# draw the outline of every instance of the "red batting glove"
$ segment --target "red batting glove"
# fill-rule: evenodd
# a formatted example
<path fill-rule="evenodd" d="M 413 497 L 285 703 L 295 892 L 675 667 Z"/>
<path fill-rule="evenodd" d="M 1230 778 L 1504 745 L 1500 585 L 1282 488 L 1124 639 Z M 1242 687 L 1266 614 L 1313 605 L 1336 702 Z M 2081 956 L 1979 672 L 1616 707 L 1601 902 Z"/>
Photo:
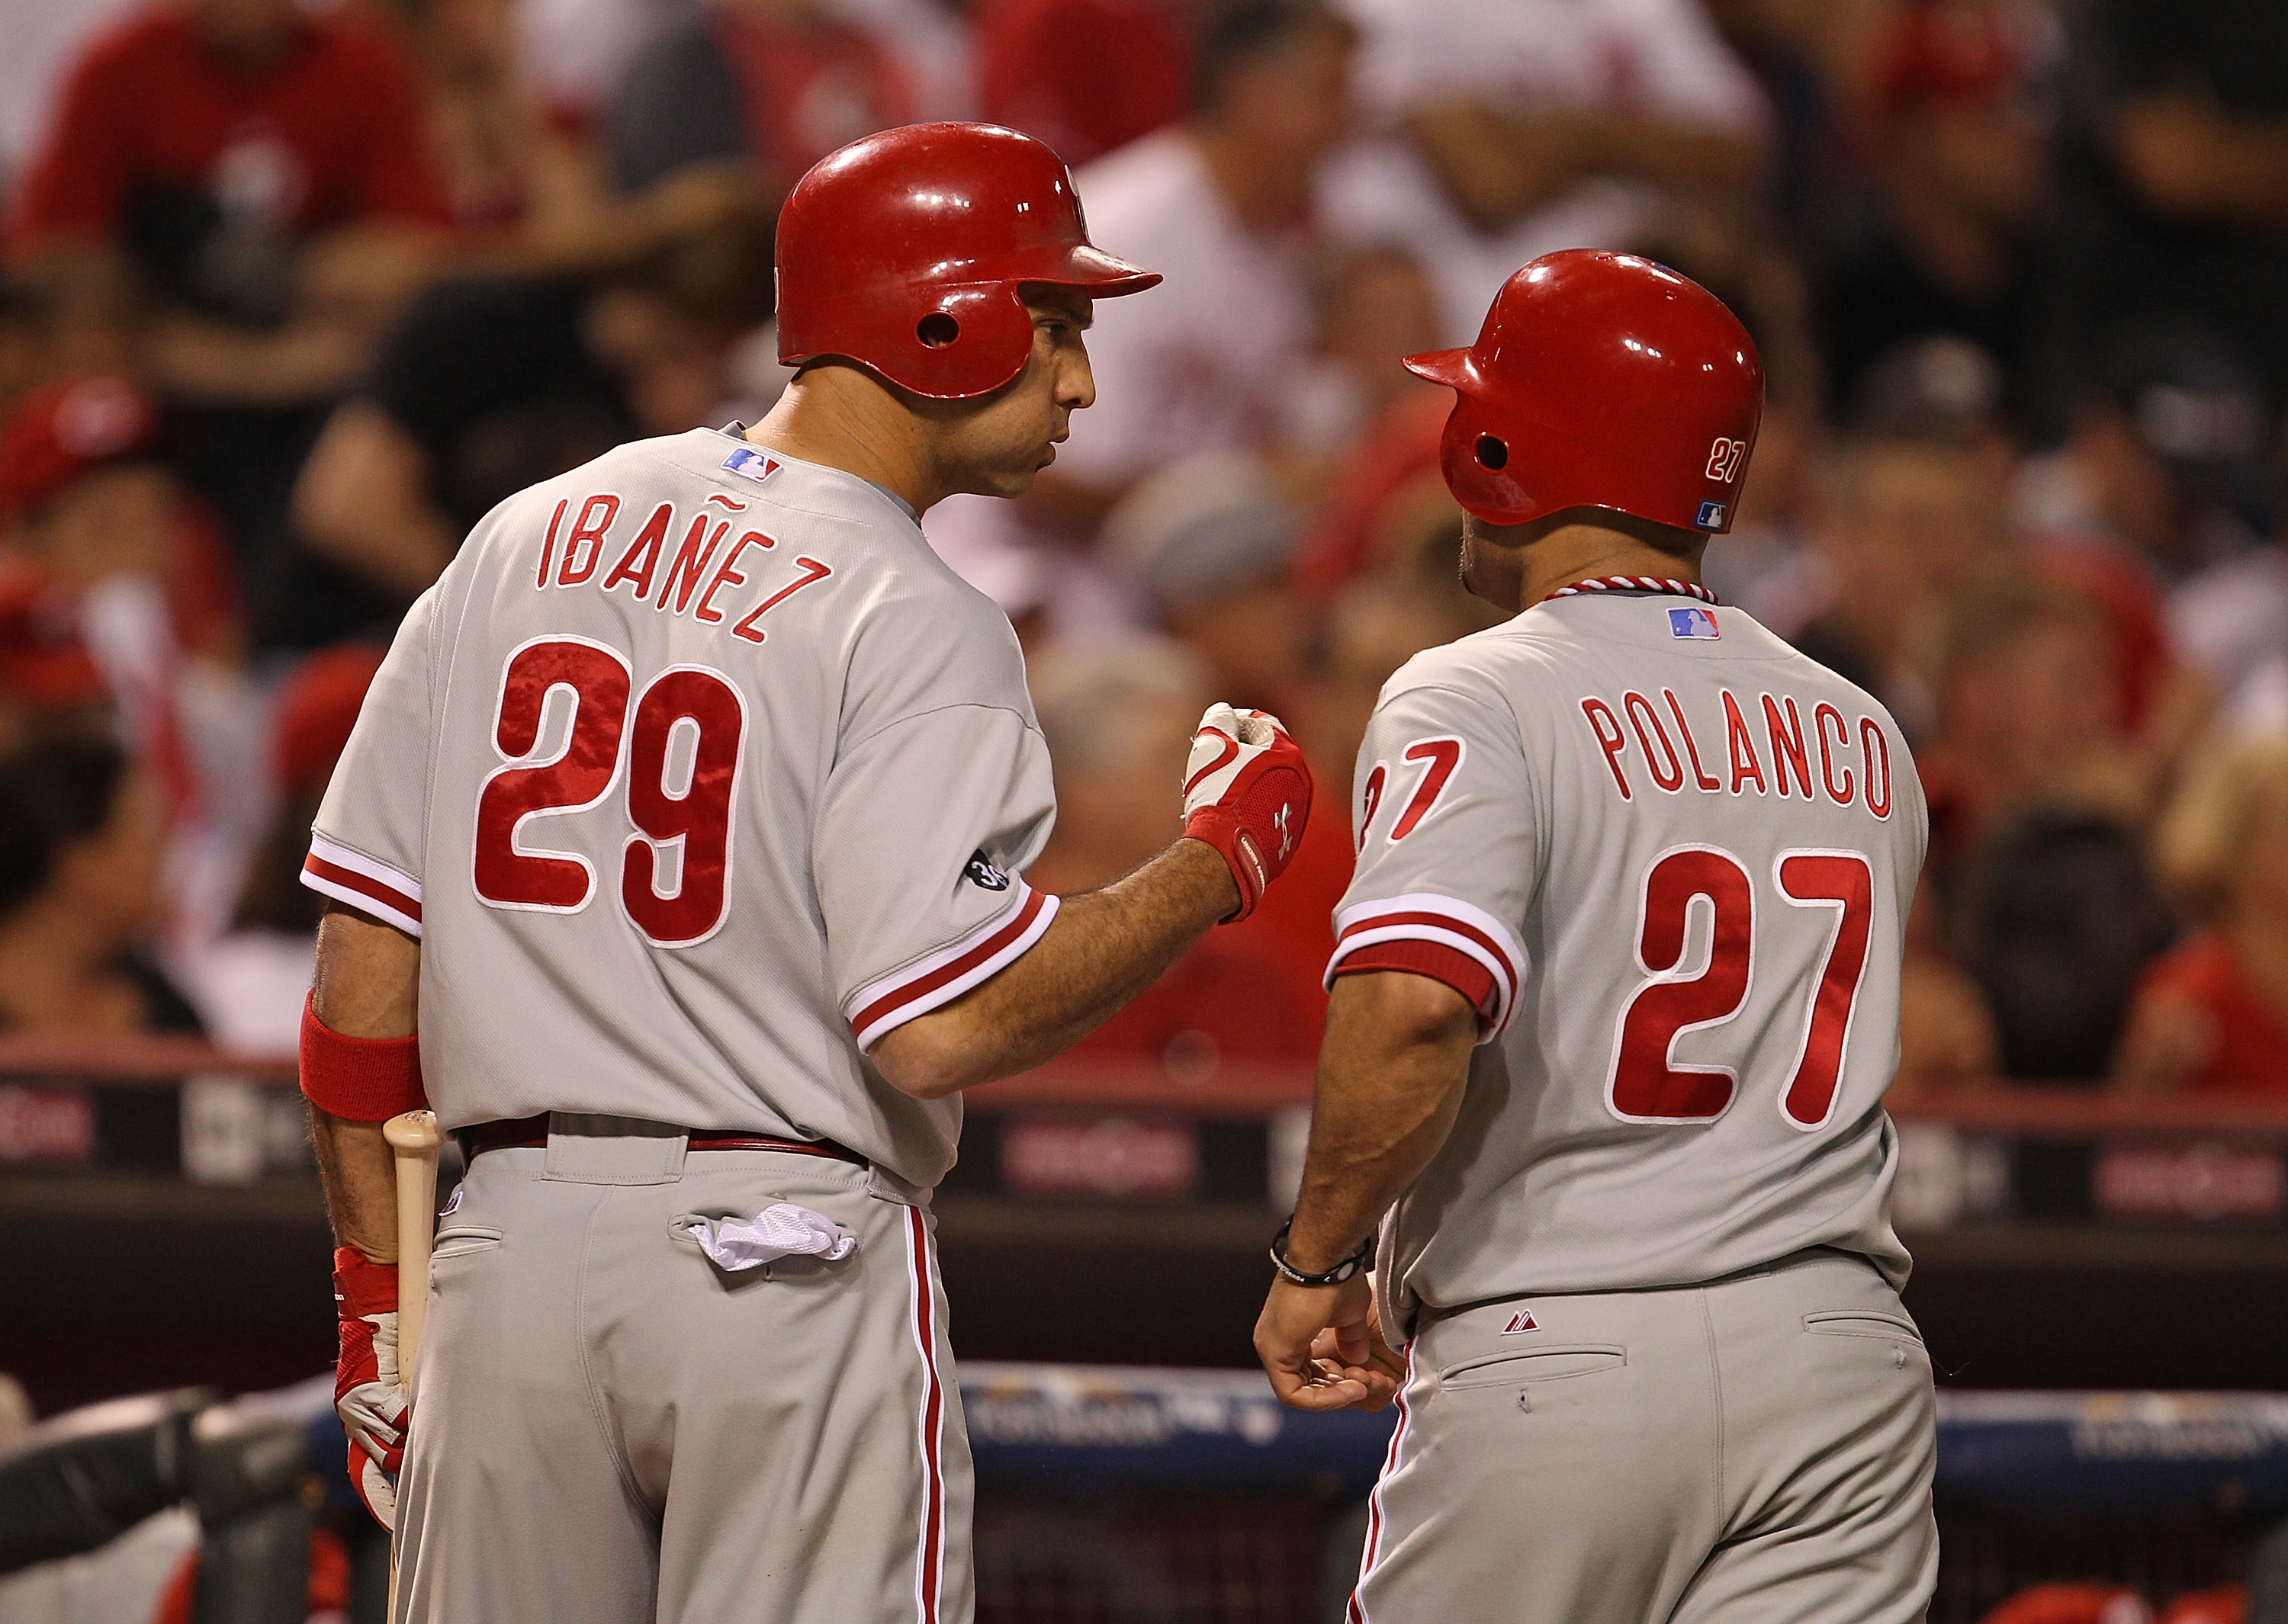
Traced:
<path fill-rule="evenodd" d="M 1241 904 L 1222 923 L 1246 918 L 1294 856 L 1307 821 L 1313 794 L 1313 780 L 1302 752 L 1274 716 L 1220 703 L 1208 709 L 1196 734 L 1184 784 L 1184 834 L 1212 844 L 1223 855 L 1239 888 Z"/>
<path fill-rule="evenodd" d="M 377 1522 L 394 1530 L 396 1479 L 401 1466 L 409 1406 L 398 1368 L 399 1270 L 396 1265 L 374 1264 L 354 1248 L 336 1249 L 334 1279 L 340 1337 L 335 1404 L 349 1438 L 348 1469 L 353 1487 Z"/>

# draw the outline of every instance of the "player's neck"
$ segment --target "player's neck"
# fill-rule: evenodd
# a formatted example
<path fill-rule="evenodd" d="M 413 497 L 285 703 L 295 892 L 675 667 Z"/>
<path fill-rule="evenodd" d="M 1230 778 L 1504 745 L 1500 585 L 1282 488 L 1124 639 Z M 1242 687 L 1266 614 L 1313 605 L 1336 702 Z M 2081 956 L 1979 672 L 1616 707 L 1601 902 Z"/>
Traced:
<path fill-rule="evenodd" d="M 1498 527 L 1472 521 L 1472 589 L 1497 606 L 1520 612 L 1546 599 L 1564 587 L 1586 580 L 1621 576 L 1700 583 L 1702 565 L 1698 554 L 1680 557 L 1606 524 L 1579 522 Z"/>
<path fill-rule="evenodd" d="M 1544 547 L 1575 531 L 1581 538 L 1574 544 L 1544 554 L 1539 547 L 1527 550 L 1521 609 L 1542 601 L 1561 589 L 1585 580 L 1611 577 L 1648 578 L 1699 584 L 1702 571 L 1699 559 L 1680 558 L 1594 526 L 1576 526 L 1545 539 Z"/>
<path fill-rule="evenodd" d="M 745 432 L 749 440 L 800 461 L 847 472 L 892 491 L 920 514 L 949 493 L 937 487 L 933 462 L 915 423 L 884 390 L 854 386 L 845 368 L 824 368 L 805 372 L 792 381 L 768 413 Z"/>

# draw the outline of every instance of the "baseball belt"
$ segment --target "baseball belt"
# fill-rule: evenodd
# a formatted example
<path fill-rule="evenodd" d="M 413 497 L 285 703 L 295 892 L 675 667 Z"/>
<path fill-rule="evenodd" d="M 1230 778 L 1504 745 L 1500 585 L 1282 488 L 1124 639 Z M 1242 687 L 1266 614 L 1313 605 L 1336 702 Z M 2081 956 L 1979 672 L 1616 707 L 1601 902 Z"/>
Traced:
<path fill-rule="evenodd" d="M 687 1148 L 691 1151 L 767 1150 L 815 1156 L 862 1166 L 869 1165 L 867 1158 L 846 1146 L 828 1139 L 803 1140 L 778 1137 L 745 1130 L 717 1130 L 686 1129 Z M 483 1122 L 455 1130 L 466 1158 L 498 1149 L 545 1147 L 549 1140 L 550 1115 L 544 1113 L 525 1118 Z"/>

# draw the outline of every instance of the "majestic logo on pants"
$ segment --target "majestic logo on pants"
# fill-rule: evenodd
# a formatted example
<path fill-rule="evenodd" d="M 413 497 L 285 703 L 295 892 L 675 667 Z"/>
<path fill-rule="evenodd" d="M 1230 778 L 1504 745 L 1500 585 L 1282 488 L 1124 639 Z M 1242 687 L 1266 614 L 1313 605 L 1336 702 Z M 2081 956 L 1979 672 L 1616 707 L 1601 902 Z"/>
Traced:
<path fill-rule="evenodd" d="M 1500 1335 L 1507 1335 L 1539 1330 L 1539 1326 L 1529 1310 L 1519 1310 L 1511 1319 Z"/>

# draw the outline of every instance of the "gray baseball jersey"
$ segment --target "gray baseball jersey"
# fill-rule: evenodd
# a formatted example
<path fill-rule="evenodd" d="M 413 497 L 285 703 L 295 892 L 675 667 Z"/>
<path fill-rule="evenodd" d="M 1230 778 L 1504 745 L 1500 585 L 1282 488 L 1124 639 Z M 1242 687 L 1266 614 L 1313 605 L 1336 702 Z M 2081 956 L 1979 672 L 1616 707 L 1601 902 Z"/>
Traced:
<path fill-rule="evenodd" d="M 1403 969 L 1446 981 L 1474 1003 L 1482 1032 L 1458 1119 L 1443 1147 L 1386 1220 L 1383 1280 L 1398 1328 L 1425 1303 L 1441 1309 L 1532 1294 L 1674 1287 L 1714 1279 L 1818 1246 L 1863 1254 L 1897 1285 L 1910 1264 L 1886 1214 L 1896 1138 L 1879 1102 L 1895 1072 L 1903 931 L 1926 844 L 1925 807 L 1908 749 L 1882 707 L 1736 611 L 1676 592 L 1579 590 L 1410 661 L 1386 685 L 1358 758 L 1356 875 L 1339 907 L 1331 978 L 1371 969 Z"/>
<path fill-rule="evenodd" d="M 425 1089 L 447 1127 L 561 1109 L 840 1142 L 924 1189 L 953 1162 L 961 1106 L 903 1096 L 873 1070 L 863 1052 L 889 1031 L 987 979 L 1040 939 L 1057 905 L 1017 877 L 1045 844 L 1054 815 L 1049 765 L 1006 617 L 938 560 L 904 503 L 862 478 L 769 454 L 727 432 L 703 430 L 624 446 L 495 509 L 407 618 L 375 682 L 317 818 L 306 883 L 421 938 L 420 1033 Z"/>

